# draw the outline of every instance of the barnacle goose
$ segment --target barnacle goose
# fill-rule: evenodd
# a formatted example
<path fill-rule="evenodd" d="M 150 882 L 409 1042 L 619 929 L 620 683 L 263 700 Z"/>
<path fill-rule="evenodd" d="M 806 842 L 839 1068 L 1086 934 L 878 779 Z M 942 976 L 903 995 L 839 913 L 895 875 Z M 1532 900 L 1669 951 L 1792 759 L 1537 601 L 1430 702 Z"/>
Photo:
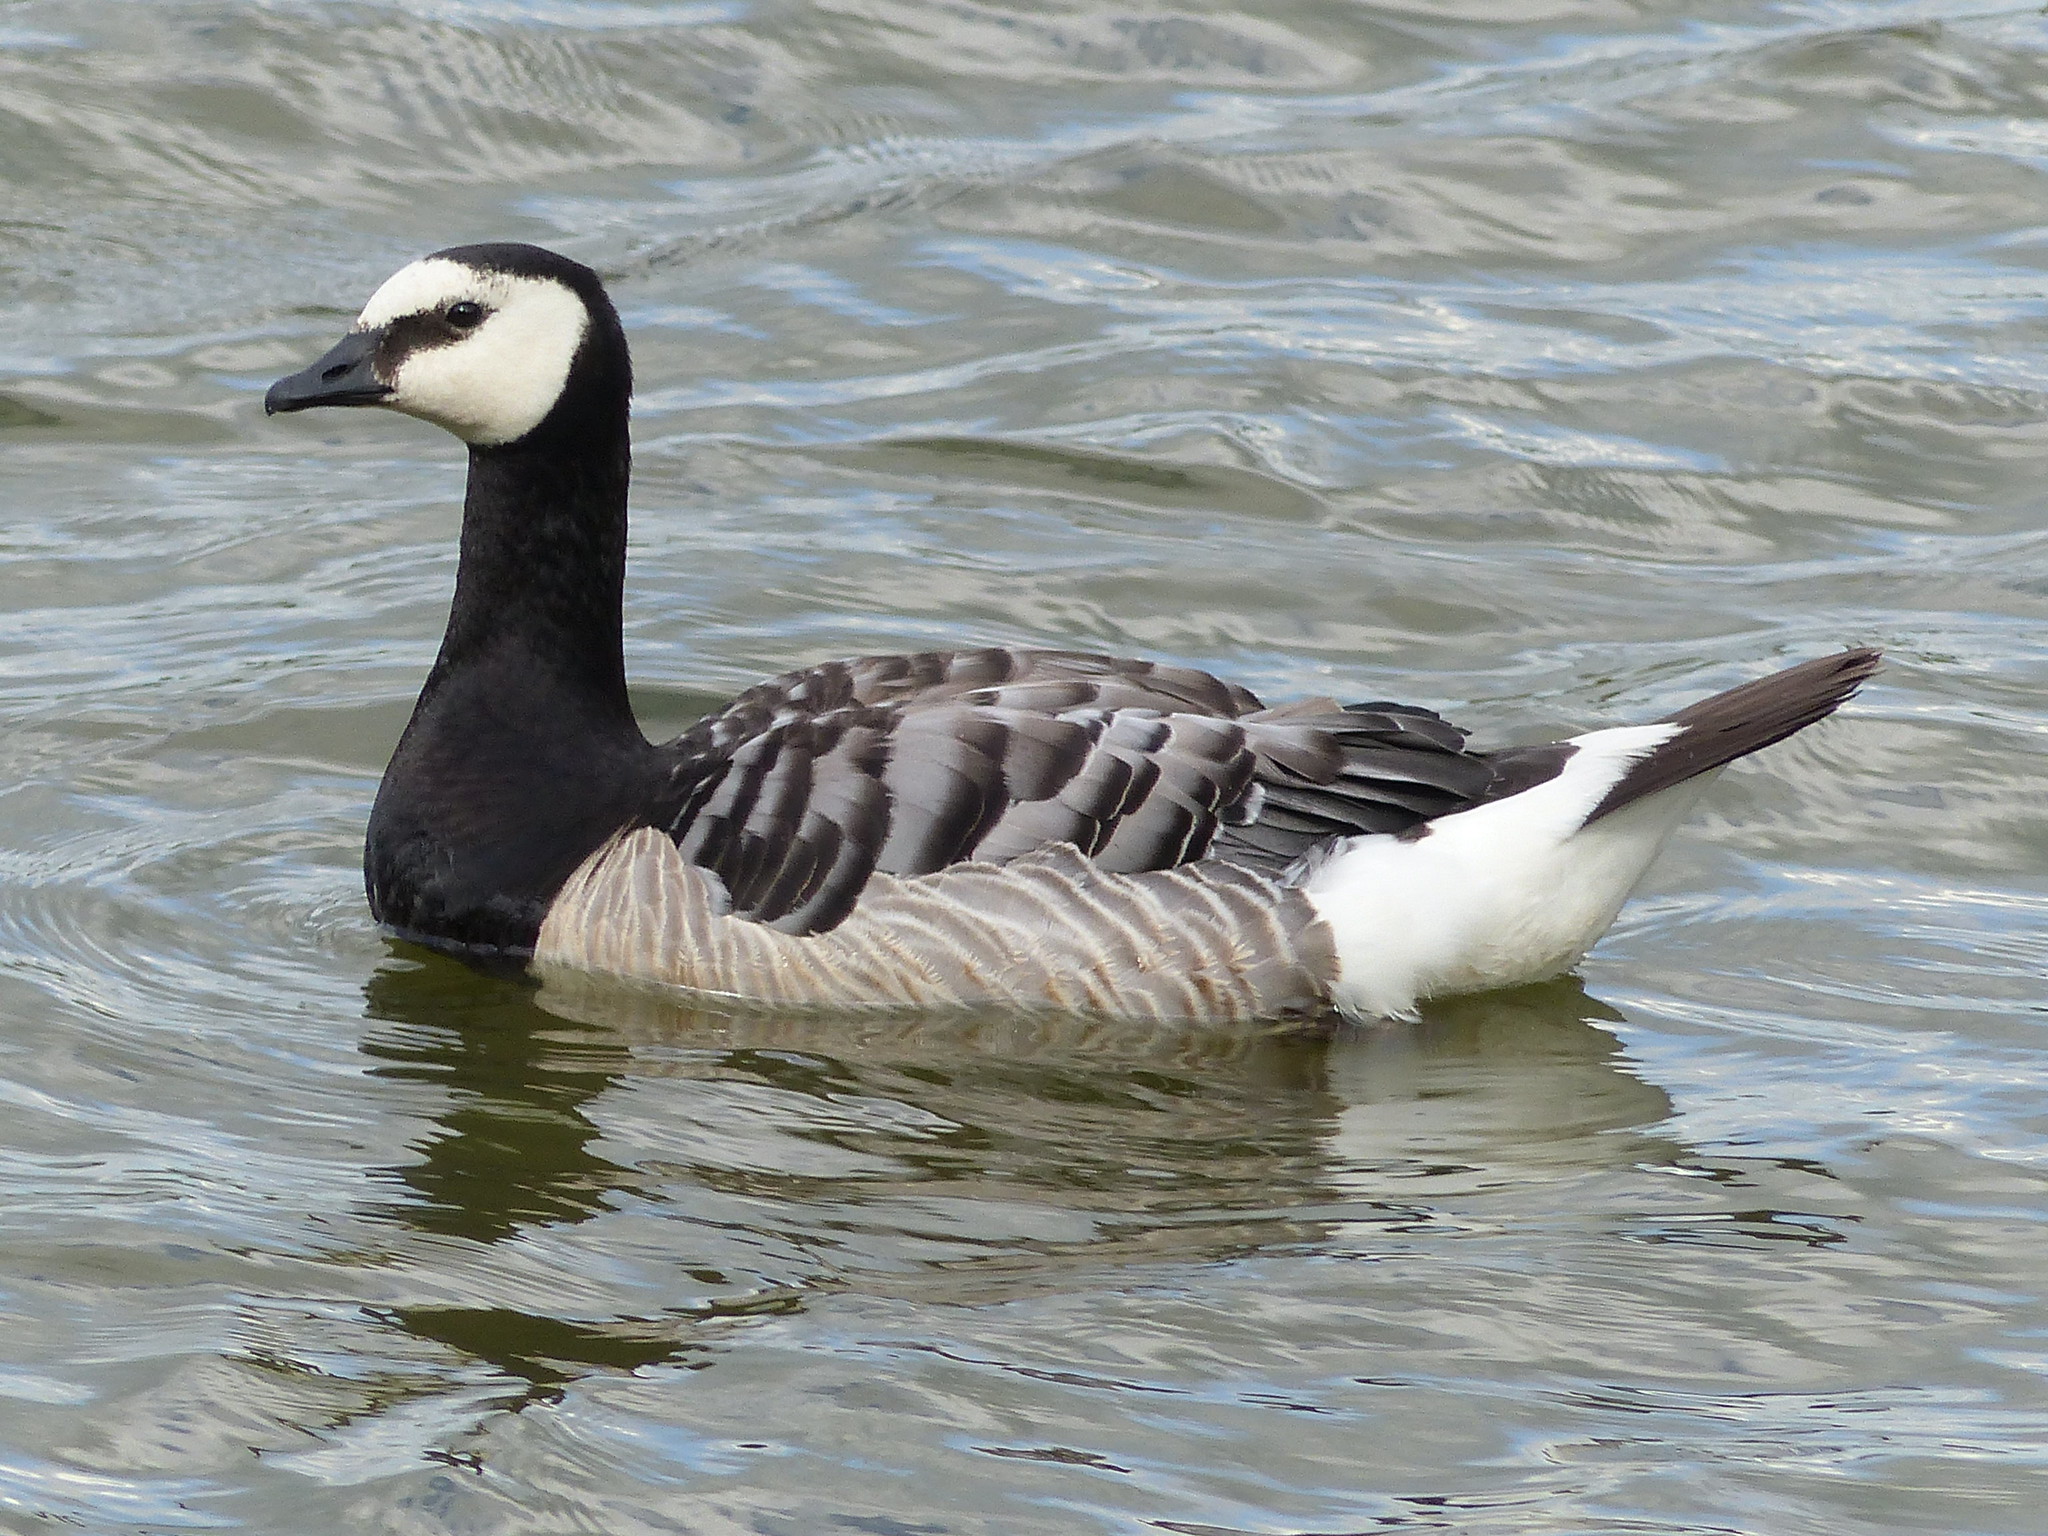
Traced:
<path fill-rule="evenodd" d="M 329 405 L 382 405 L 441 425 L 470 445 L 459 566 L 445 638 L 375 800 L 364 857 L 371 911 L 396 934 L 450 950 L 626 976 L 780 1005 L 839 1007 L 992 1004 L 1214 1022 L 1337 1011 L 1354 1017 L 1410 1015 L 1423 998 L 1523 983 L 1568 970 L 1599 937 L 1716 769 L 1825 717 L 1877 668 L 1877 652 L 1858 649 L 1809 661 L 1699 702 L 1663 720 L 1536 746 L 1477 752 L 1460 729 L 1420 706 L 1315 699 L 1269 708 L 1245 689 L 1191 669 L 1075 652 L 992 648 L 831 661 L 754 686 L 668 744 L 647 743 L 629 707 L 622 651 L 631 372 L 622 325 L 595 272 L 558 254 L 518 243 L 455 247 L 410 264 L 384 283 L 332 351 L 268 390 L 269 413 Z"/>

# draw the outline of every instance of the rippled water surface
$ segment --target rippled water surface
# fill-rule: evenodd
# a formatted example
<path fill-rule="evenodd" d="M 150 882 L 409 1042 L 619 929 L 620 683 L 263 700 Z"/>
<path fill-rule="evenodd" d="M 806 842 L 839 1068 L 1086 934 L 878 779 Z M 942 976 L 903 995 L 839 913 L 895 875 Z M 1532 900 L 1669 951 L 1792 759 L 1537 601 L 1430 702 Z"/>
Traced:
<path fill-rule="evenodd" d="M 938 1533 L 2040 1533 L 2048 1504 L 2048 533 L 2048 19 L 2031 3 L 1541 1 L 400 0 L 9 0 L 0 17 L 0 1301 L 0 1526 L 23 1531 Z M 379 413 L 263 419 L 260 389 L 324 348 L 383 275 L 425 249 L 493 236 L 553 243 L 605 271 L 635 338 L 640 382 L 630 659 L 649 727 L 667 732 L 758 675 L 823 656 L 988 638 L 1131 651 L 1216 667 L 1267 693 L 1402 697 L 1451 709 L 1495 743 L 1656 714 L 1788 659 L 1876 642 L 1891 666 L 1844 716 L 1726 776 L 1578 979 L 1436 1009 L 1417 1027 L 1252 1037 L 1010 1020 L 892 1021 L 735 1016 L 603 992 L 539 996 L 380 937 L 359 895 L 359 831 L 446 611 L 462 460 L 444 435 Z"/>

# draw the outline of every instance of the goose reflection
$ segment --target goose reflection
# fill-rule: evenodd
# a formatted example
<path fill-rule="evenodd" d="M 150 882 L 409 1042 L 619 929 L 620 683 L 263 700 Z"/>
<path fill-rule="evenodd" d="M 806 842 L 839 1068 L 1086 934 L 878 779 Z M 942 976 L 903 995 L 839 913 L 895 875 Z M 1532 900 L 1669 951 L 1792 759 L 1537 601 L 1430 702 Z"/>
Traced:
<path fill-rule="evenodd" d="M 1459 1002 L 1412 1026 L 1231 1031 L 1135 1026 L 1061 1016 L 790 1016 L 620 988 L 485 977 L 439 957 L 405 950 L 369 982 L 366 999 L 379 1074 L 435 1085 L 448 1099 L 413 1163 L 387 1172 L 407 1193 L 381 1214 L 420 1233 L 523 1253 L 542 1245 L 580 1287 L 542 1304 L 488 1293 L 392 1309 L 399 1327 L 495 1366 L 519 1384 L 518 1402 L 551 1399 L 577 1374 L 700 1359 L 746 1319 L 836 1289 L 966 1305 L 1096 1283 L 1111 1269 L 1213 1263 L 1276 1248 L 1347 1250 L 1373 1234 L 1422 1229 L 1460 1201 L 1576 1170 L 1617 1172 L 1688 1158 L 1684 1145 L 1653 1130 L 1671 1111 L 1665 1093 L 1635 1075 L 1608 1025 L 1620 1017 L 1570 981 Z"/>
<path fill-rule="evenodd" d="M 368 1033 L 362 1049 L 382 1062 L 377 1076 L 434 1085 L 448 1096 L 433 1133 L 417 1145 L 418 1161 L 384 1171 L 410 1195 L 376 1210 L 423 1234 L 489 1245 L 511 1240 L 527 1229 L 582 1224 L 607 1210 L 610 1195 L 640 1182 L 640 1174 L 591 1150 L 599 1129 L 585 1110 L 630 1068 L 632 1052 L 600 1030 L 576 1026 L 533 1006 L 531 986 L 515 976 L 486 976 L 444 957 L 402 946 L 404 952 L 370 978 L 365 988 L 365 1016 L 392 1027 Z M 408 1334 L 488 1364 L 516 1387 L 488 1406 L 512 1409 L 559 1399 L 564 1384 L 593 1369 L 627 1370 L 680 1360 L 694 1347 L 669 1321 L 554 1316 L 483 1295 L 459 1304 L 399 1304 L 381 1315 Z"/>
<path fill-rule="evenodd" d="M 418 1230 L 489 1243 L 508 1237 L 532 1223 L 584 1221 L 603 1210 L 606 1192 L 636 1180 L 636 1172 L 590 1152 L 598 1131 L 584 1109 L 631 1068 L 631 1051 L 618 1040 L 533 1007 L 532 987 L 517 977 L 483 975 L 443 957 L 408 948 L 406 957 L 374 974 L 365 986 L 365 1016 L 400 1028 L 372 1032 L 364 1042 L 365 1053 L 382 1061 L 377 1076 L 432 1084 L 446 1092 L 449 1106 L 437 1117 L 439 1130 L 419 1147 L 420 1162 L 390 1171 L 415 1197 L 385 1210 Z"/>

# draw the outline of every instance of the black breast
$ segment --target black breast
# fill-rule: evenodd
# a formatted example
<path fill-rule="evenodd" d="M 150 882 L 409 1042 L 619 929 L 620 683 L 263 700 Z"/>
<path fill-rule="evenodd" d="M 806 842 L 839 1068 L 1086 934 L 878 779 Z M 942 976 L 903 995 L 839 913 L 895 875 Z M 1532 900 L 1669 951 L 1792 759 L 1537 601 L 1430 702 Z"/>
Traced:
<path fill-rule="evenodd" d="M 531 950 L 549 901 L 576 867 L 644 804 L 664 766 L 634 728 L 622 731 L 610 711 L 595 715 L 574 691 L 543 687 L 525 670 L 478 660 L 448 678 L 431 678 L 382 781 L 365 842 L 365 880 L 374 917 L 409 937 L 437 945 L 517 952 Z"/>

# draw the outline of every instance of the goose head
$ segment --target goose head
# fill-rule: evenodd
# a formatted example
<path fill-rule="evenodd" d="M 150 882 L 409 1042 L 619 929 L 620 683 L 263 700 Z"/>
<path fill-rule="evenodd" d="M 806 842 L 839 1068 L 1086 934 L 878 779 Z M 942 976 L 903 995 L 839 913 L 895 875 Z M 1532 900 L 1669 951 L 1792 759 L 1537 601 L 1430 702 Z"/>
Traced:
<path fill-rule="evenodd" d="M 631 387 L 630 366 L 619 321 L 595 271 L 558 254 L 535 246 L 509 243 L 462 246 L 443 250 L 405 266 L 377 289 L 345 336 L 313 365 L 274 384 L 264 397 L 267 414 L 326 406 L 380 406 L 433 422 L 479 450 L 521 442 L 551 422 L 585 424 L 593 411 L 622 419 Z"/>

